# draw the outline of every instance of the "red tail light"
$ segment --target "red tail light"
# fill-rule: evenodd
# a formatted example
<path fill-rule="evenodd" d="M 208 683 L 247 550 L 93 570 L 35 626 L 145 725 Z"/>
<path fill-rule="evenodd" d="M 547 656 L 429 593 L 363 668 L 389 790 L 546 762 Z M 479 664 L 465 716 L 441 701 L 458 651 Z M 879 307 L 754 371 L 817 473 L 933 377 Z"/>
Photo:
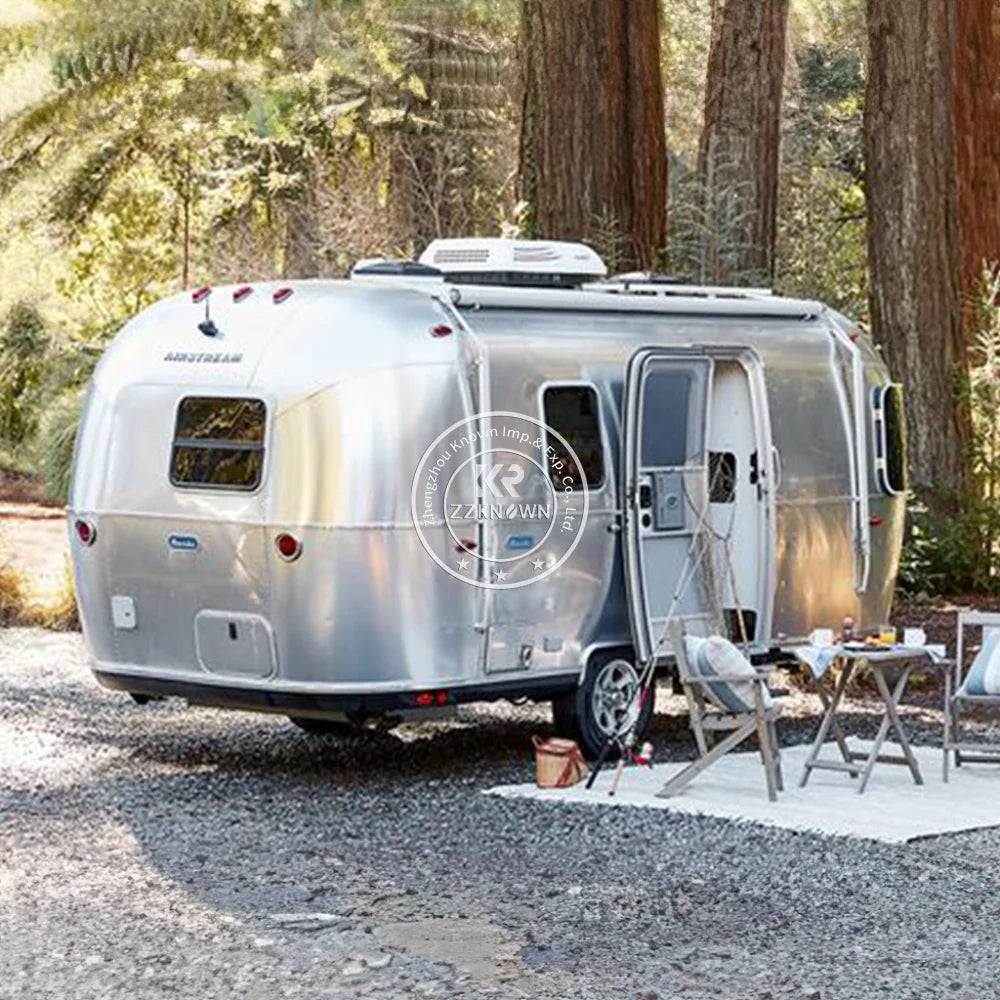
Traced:
<path fill-rule="evenodd" d="M 283 533 L 278 535 L 275 542 L 278 553 L 285 560 L 290 562 L 295 560 L 302 554 L 302 543 L 292 535 L 287 533 Z"/>
<path fill-rule="evenodd" d="M 449 704 L 449 695 L 447 691 L 426 691 L 417 693 L 414 697 L 414 703 L 417 707 L 426 708 L 437 706 L 444 707 Z"/>
<path fill-rule="evenodd" d="M 431 335 L 436 338 L 440 338 L 448 336 L 453 333 L 452 327 L 446 324 L 438 324 L 431 328 Z"/>
<path fill-rule="evenodd" d="M 95 543 L 97 534 L 96 529 L 93 524 L 84 519 L 78 519 L 75 523 L 75 529 L 77 536 L 82 544 L 89 547 Z"/>

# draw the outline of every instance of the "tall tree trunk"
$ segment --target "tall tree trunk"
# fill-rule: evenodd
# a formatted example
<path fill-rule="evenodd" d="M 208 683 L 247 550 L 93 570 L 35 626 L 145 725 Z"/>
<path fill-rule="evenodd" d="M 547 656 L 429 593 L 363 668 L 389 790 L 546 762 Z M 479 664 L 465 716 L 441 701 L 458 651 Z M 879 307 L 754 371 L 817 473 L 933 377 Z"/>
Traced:
<path fill-rule="evenodd" d="M 973 310 L 967 308 L 984 260 L 1000 257 L 1000 117 L 997 106 L 1000 65 L 991 0 L 868 0 L 870 56 L 865 118 L 872 323 L 894 376 L 906 383 L 911 469 L 916 484 L 958 490 L 968 483 L 967 448 L 971 432 L 970 416 L 962 391 Z"/>
<path fill-rule="evenodd" d="M 957 149 L 958 209 L 963 250 L 963 291 L 966 295 L 975 294 L 984 263 L 1000 264 L 1000 5 L 994 0 L 962 0 L 956 6 L 956 79 L 954 93 Z M 966 308 L 965 317 L 974 318 L 974 309 Z"/>
<path fill-rule="evenodd" d="M 667 166 L 660 53 L 659 0 L 522 0 L 521 58 L 523 98 L 520 156 L 520 199 L 529 207 L 525 229 L 532 235 L 590 241 L 613 268 L 654 267 L 663 249 L 666 235 Z"/>
<path fill-rule="evenodd" d="M 699 257 L 703 280 L 714 282 L 770 283 L 773 279 L 777 205 L 781 110 L 784 77 L 789 0 L 718 0 L 714 9 L 705 104 L 705 122 L 699 149 L 699 177 L 703 198 L 702 236 Z"/>

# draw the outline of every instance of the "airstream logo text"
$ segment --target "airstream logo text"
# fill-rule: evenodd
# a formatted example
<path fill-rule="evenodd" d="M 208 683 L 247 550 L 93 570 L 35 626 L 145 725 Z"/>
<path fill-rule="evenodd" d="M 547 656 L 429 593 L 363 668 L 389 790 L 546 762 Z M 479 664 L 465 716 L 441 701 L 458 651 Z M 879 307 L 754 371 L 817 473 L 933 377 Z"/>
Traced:
<path fill-rule="evenodd" d="M 562 565 L 578 544 L 588 511 L 588 496 L 575 485 L 586 481 L 583 467 L 568 441 L 554 429 L 525 414 L 495 412 L 476 415 L 453 425 L 433 442 L 422 457 L 412 480 L 411 515 L 422 545 L 434 561 L 450 575 L 483 589 L 513 589 L 547 578 Z"/>
<path fill-rule="evenodd" d="M 235 364 L 242 362 L 244 356 L 240 353 L 200 353 L 178 352 L 171 351 L 166 354 L 163 360 L 167 362 L 202 363 Z"/>

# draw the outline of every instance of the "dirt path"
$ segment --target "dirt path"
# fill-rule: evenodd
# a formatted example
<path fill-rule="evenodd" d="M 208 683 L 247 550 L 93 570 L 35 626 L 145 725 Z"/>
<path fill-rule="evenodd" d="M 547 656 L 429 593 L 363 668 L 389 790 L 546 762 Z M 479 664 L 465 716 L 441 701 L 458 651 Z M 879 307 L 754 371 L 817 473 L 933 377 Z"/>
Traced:
<path fill-rule="evenodd" d="M 41 600 L 61 592 L 65 585 L 69 554 L 64 510 L 58 508 L 0 502 L 0 566 L 13 565 L 21 574 L 30 592 Z"/>

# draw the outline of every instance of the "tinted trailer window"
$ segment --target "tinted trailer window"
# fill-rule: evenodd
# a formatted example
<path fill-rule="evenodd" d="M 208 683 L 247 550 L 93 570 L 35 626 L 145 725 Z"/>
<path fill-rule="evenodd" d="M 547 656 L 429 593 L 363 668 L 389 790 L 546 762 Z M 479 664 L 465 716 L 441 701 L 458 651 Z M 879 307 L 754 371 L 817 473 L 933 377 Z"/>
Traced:
<path fill-rule="evenodd" d="M 170 479 L 175 486 L 192 488 L 201 487 L 230 490 L 253 491 L 260 485 L 263 467 L 266 406 L 262 400 L 226 397 L 186 397 L 180 401 L 177 412 L 171 460 Z"/>
<path fill-rule="evenodd" d="M 602 487 L 604 480 L 604 459 L 596 391 L 588 385 L 565 385 L 545 388 L 543 399 L 543 412 L 545 423 L 564 438 L 579 458 L 586 480 L 586 488 L 593 490 Z M 547 442 L 555 453 L 553 461 L 561 461 L 563 466 L 558 474 L 551 473 L 552 484 L 562 489 L 562 477 L 571 476 L 573 491 L 585 488 L 579 481 L 579 469 L 559 440 L 553 439 Z"/>

